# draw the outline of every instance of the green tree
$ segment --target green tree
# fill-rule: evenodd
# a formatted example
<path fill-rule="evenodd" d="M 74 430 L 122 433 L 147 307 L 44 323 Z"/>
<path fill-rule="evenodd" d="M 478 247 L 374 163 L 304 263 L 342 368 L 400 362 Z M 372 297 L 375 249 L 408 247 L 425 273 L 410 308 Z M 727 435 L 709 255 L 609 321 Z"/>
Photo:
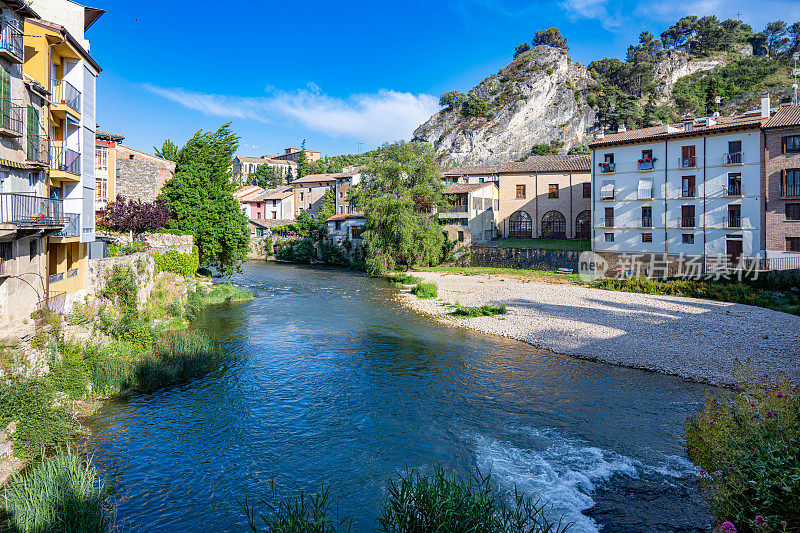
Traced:
<path fill-rule="evenodd" d="M 457 109 L 463 104 L 466 99 L 466 95 L 458 91 L 449 91 L 440 96 L 439 105 L 445 107 L 452 109 Z"/>
<path fill-rule="evenodd" d="M 311 174 L 311 170 L 310 163 L 308 162 L 304 152 L 301 151 L 298 162 L 298 169 L 296 178 L 301 178 L 310 174 Z"/>
<path fill-rule="evenodd" d="M 527 43 L 523 43 L 515 47 L 514 59 L 515 59 L 520 55 L 530 50 L 532 48 Z"/>
<path fill-rule="evenodd" d="M 172 214 L 170 227 L 192 234 L 198 247 L 201 264 L 217 268 L 222 273 L 229 275 L 246 259 L 249 246 L 249 234 L 247 219 L 240 209 L 238 201 L 231 194 L 233 186 L 229 170 L 233 156 L 238 146 L 238 138 L 230 129 L 230 124 L 225 124 L 215 132 L 198 131 L 178 153 L 175 175 L 164 184 L 160 198 L 166 202 Z"/>
<path fill-rule="evenodd" d="M 261 164 L 257 168 L 255 173 L 250 176 L 251 184 L 264 188 L 271 189 L 283 185 L 284 183 L 283 177 L 276 173 L 275 167 L 265 164 Z"/>
<path fill-rule="evenodd" d="M 787 23 L 781 20 L 772 22 L 768 22 L 764 32 L 767 57 L 771 59 L 781 54 L 789 43 L 788 31 L 789 29 Z"/>
<path fill-rule="evenodd" d="M 577 145 L 570 148 L 567 155 L 586 155 L 590 154 L 590 149 L 585 145 Z"/>
<path fill-rule="evenodd" d="M 463 115 L 468 116 L 483 117 L 488 116 L 488 103 L 483 99 L 471 94 L 464 106 Z"/>
<path fill-rule="evenodd" d="M 553 155 L 558 154 L 558 147 L 548 144 L 535 144 L 532 148 L 530 153 L 537 156 L 548 155 Z"/>
<path fill-rule="evenodd" d="M 533 46 L 546 45 L 564 49 L 569 49 L 566 38 L 564 38 L 558 28 L 553 27 L 548 29 L 537 31 L 532 40 Z"/>
<path fill-rule="evenodd" d="M 435 153 L 429 145 L 421 143 L 398 142 L 384 145 L 376 151 L 362 174 L 362 181 L 355 187 L 352 199 L 358 209 L 365 211 L 366 225 L 362 237 L 366 243 L 368 268 L 373 272 L 381 272 L 401 265 L 407 268 L 416 264 L 436 264 L 442 259 L 442 247 L 446 241 L 440 226 L 432 214 L 435 208 L 447 206 L 442 193 L 444 187 L 439 176 Z"/>
<path fill-rule="evenodd" d="M 178 162 L 179 152 L 179 147 L 173 142 L 169 139 L 166 139 L 163 143 L 161 149 L 154 147 L 154 154 L 158 157 L 169 160 L 174 162 Z"/>
<path fill-rule="evenodd" d="M 680 19 L 661 34 L 661 40 L 665 48 L 676 48 L 682 45 L 690 39 L 694 34 L 698 17 L 694 16 L 687 16 Z"/>
<path fill-rule="evenodd" d="M 335 189 L 331 187 L 327 188 L 321 199 L 320 206 L 320 210 L 318 214 L 318 219 L 320 224 L 324 225 L 326 220 L 336 213 L 336 202 Z"/>

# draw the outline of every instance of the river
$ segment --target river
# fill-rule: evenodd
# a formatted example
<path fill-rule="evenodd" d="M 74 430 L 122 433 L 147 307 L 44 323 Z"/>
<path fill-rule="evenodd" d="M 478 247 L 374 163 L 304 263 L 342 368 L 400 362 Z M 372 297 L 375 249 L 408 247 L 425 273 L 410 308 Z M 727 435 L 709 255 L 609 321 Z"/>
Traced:
<path fill-rule="evenodd" d="M 682 447 L 682 424 L 700 406 L 705 388 L 670 376 L 548 354 L 520 342 L 444 326 L 407 310 L 394 300 L 395 289 L 386 281 L 338 271 L 253 262 L 233 281 L 252 290 L 257 297 L 250 303 L 217 306 L 202 313 L 194 327 L 202 329 L 239 357 L 201 380 L 106 405 L 88 422 L 91 433 L 85 444 L 98 463 L 113 473 L 118 525 L 124 531 L 245 531 L 247 522 L 236 500 L 267 495 L 272 479 L 280 495 L 327 486 L 341 513 L 354 517 L 353 531 L 372 531 L 386 491 L 386 479 L 408 467 L 425 471 L 438 464 L 465 474 L 476 467 L 493 474 L 501 494 L 514 488 L 552 503 L 549 513 L 576 522 L 572 532 L 710 531 L 710 516 L 697 490 L 695 472 Z"/>

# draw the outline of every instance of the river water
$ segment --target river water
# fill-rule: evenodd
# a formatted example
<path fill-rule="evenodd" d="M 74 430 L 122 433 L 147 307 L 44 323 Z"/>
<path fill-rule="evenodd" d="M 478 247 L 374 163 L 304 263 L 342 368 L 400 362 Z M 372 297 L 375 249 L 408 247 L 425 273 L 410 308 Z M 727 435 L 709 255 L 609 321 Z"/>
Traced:
<path fill-rule="evenodd" d="M 354 518 L 353 531 L 374 531 L 379 508 L 386 495 L 386 479 L 408 467 L 428 471 L 437 464 L 466 474 L 476 467 L 493 474 L 500 495 L 518 489 L 552 503 L 548 514 L 576 522 L 572 532 L 710 531 L 710 517 L 697 491 L 695 471 L 686 458 L 681 436 L 684 419 L 699 408 L 705 388 L 673 377 L 548 354 L 520 342 L 440 325 L 405 309 L 394 301 L 396 290 L 385 281 L 342 272 L 254 262 L 233 280 L 251 289 L 257 297 L 250 303 L 218 306 L 203 313 L 196 324 L 238 356 L 236 361 L 197 381 L 104 406 L 89 422 L 92 434 L 85 443 L 98 462 L 115 474 L 118 525 L 122 531 L 244 531 L 247 522 L 236 500 L 267 495 L 272 479 L 280 495 L 327 486 L 341 513 Z"/>

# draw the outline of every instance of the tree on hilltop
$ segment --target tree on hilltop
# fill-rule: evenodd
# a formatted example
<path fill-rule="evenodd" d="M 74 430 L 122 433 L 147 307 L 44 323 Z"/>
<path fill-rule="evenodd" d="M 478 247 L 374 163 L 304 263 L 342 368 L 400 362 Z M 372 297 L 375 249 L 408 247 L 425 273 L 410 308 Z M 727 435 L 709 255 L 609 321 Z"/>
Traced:
<path fill-rule="evenodd" d="M 466 101 L 466 95 L 458 91 L 453 90 L 445 93 L 441 96 L 439 101 L 439 105 L 445 107 L 452 109 L 456 109 Z"/>
<path fill-rule="evenodd" d="M 554 27 L 548 29 L 537 31 L 534 36 L 532 42 L 533 46 L 546 45 L 568 50 L 567 39 L 563 37 L 559 29 Z"/>
<path fill-rule="evenodd" d="M 518 44 L 515 48 L 514 59 L 515 59 L 520 55 L 530 50 L 531 46 L 526 43 Z"/>

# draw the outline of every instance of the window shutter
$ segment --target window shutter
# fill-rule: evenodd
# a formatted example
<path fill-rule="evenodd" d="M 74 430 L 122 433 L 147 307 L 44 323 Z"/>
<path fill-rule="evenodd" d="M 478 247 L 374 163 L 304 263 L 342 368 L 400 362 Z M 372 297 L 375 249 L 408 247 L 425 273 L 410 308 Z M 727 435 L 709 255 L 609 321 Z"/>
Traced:
<path fill-rule="evenodd" d="M 6 128 L 10 127 L 10 109 L 11 105 L 10 82 L 10 72 L 4 65 L 0 71 L 0 112 L 2 113 L 0 117 L 0 125 Z"/>
<path fill-rule="evenodd" d="M 37 160 L 38 152 L 38 146 L 39 140 L 38 136 L 39 114 L 38 109 L 29 105 L 27 109 L 27 160 Z"/>
<path fill-rule="evenodd" d="M 781 189 L 781 196 L 785 196 L 786 194 L 786 170 L 784 169 L 785 170 L 781 170 L 781 181 L 780 185 Z"/>
<path fill-rule="evenodd" d="M 784 153 L 784 155 L 787 151 L 787 137 L 783 137 L 782 140 L 782 153 Z"/>

